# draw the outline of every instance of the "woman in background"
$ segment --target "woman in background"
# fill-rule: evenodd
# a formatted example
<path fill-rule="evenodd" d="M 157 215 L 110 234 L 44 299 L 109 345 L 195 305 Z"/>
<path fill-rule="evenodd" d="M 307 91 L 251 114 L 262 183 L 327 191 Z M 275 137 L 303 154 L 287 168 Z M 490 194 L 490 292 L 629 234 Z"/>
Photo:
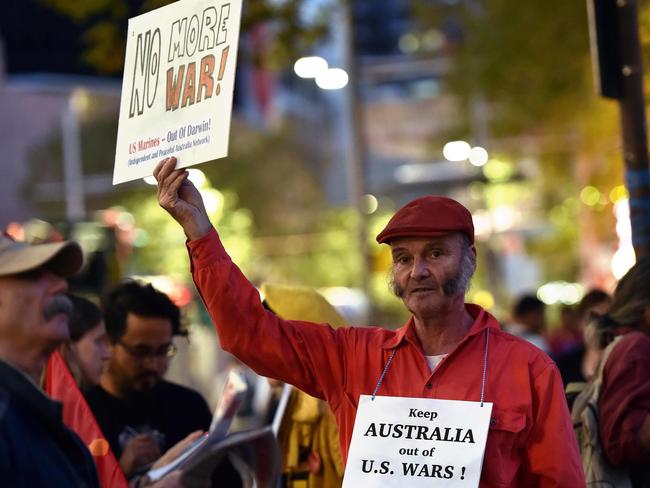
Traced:
<path fill-rule="evenodd" d="M 102 315 L 98 306 L 86 299 L 72 294 L 67 294 L 73 305 L 73 311 L 69 318 L 70 339 L 63 344 L 58 351 L 53 353 L 48 362 L 46 374 L 45 389 L 48 395 L 63 404 L 63 422 L 78 434 L 90 450 L 96 465 L 101 486 L 123 488 L 128 487 L 128 483 L 120 467 L 82 394 L 84 389 L 99 382 L 104 365 L 110 354 L 106 341 L 106 333 Z"/>
<path fill-rule="evenodd" d="M 73 304 L 73 313 L 69 320 L 70 339 L 60 347 L 60 352 L 76 382 L 82 392 L 90 386 L 98 384 L 106 362 L 110 357 L 110 353 L 106 331 L 102 315 L 99 307 L 87 299 L 75 295 L 67 294 Z"/>
<path fill-rule="evenodd" d="M 617 285 L 609 312 L 597 320 L 602 346 L 609 346 L 610 353 L 604 364 L 599 401 L 600 413 L 599 419 L 600 435 L 606 457 L 612 465 L 627 470 L 633 488 L 650 487 L 650 273 L 650 256 L 638 260 Z"/>

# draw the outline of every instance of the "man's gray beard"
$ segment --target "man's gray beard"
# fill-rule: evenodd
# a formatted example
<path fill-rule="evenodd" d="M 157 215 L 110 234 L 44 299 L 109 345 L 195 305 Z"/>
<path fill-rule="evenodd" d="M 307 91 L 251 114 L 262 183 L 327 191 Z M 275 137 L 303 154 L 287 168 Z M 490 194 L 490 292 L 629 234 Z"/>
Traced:
<path fill-rule="evenodd" d="M 475 271 L 475 265 L 473 257 L 468 248 L 464 253 L 458 273 L 453 277 L 445 281 L 442 286 L 444 295 L 451 296 L 460 294 L 464 294 L 468 291 L 471 281 L 471 279 Z M 394 272 L 391 268 L 389 284 L 392 292 L 399 298 L 403 298 L 404 290 L 396 281 Z"/>
<path fill-rule="evenodd" d="M 58 314 L 64 314 L 70 317 L 73 311 L 73 304 L 67 296 L 63 294 L 56 294 L 48 304 L 43 307 L 43 316 L 46 321 L 48 321 Z"/>

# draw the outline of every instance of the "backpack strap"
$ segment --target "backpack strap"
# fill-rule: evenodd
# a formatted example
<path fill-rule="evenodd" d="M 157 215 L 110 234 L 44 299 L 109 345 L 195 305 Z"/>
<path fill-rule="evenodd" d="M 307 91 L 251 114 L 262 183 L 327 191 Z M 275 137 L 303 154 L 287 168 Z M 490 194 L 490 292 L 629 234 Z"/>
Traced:
<path fill-rule="evenodd" d="M 599 362 L 593 381 L 598 381 L 599 385 L 602 381 L 602 377 L 604 370 L 606 362 L 614 348 L 620 341 L 623 337 L 623 334 L 615 337 L 613 341 L 609 343 L 605 349 L 604 348 L 603 354 Z"/>

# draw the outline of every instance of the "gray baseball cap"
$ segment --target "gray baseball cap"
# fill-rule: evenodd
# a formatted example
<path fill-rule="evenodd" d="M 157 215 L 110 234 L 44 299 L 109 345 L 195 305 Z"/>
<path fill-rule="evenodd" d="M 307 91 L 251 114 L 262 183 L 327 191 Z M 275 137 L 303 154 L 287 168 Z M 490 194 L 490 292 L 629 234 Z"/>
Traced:
<path fill-rule="evenodd" d="M 83 253 L 78 243 L 71 241 L 37 244 L 32 244 L 16 241 L 7 235 L 0 233 L 0 276 L 6 276 L 18 274 L 42 267 L 63 278 L 68 278 L 79 271 L 83 263 Z"/>

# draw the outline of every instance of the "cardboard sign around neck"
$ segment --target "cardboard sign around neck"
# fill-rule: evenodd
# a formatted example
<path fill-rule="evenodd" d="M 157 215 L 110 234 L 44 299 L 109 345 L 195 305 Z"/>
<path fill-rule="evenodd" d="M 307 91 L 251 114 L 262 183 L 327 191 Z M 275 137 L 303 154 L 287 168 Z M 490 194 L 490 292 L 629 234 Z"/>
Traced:
<path fill-rule="evenodd" d="M 478 487 L 479 483 L 492 408 L 492 403 L 418 398 L 378 396 L 361 395 L 359 402 L 342 488 L 412 488 L 438 486 L 443 487 Z"/>

